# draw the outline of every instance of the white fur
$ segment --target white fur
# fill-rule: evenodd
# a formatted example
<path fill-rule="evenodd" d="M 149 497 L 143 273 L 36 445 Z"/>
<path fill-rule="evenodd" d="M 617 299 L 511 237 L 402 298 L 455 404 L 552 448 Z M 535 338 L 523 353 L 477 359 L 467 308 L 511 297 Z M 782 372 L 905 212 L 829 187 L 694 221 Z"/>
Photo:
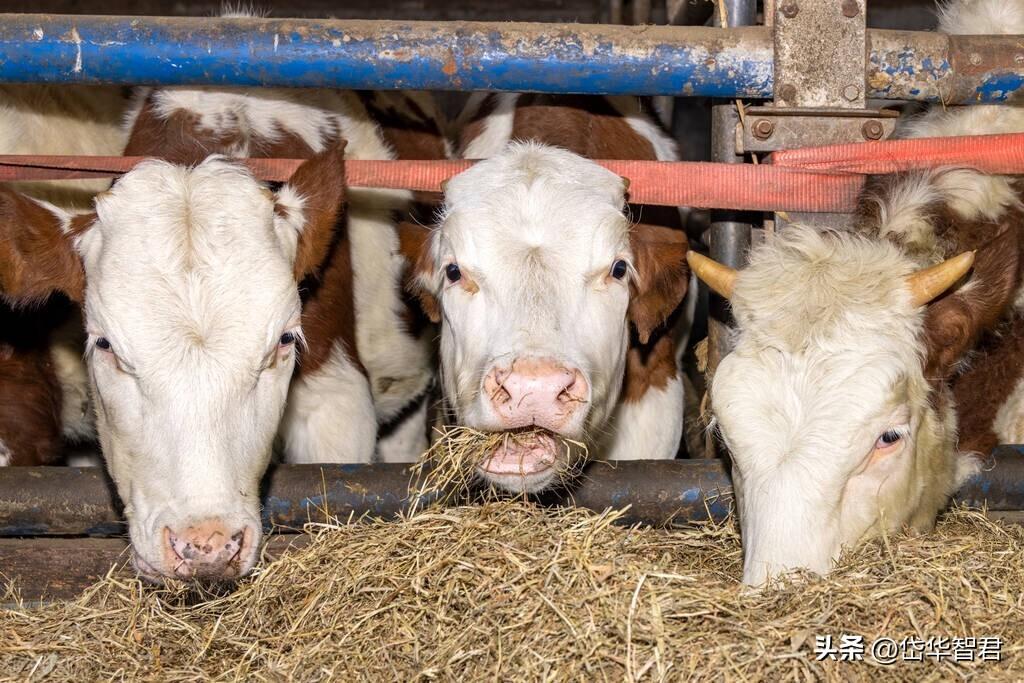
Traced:
<path fill-rule="evenodd" d="M 399 462 L 409 462 L 409 453 L 424 453 L 429 445 L 426 427 L 428 419 L 429 401 L 424 399 L 415 410 L 395 425 L 389 433 L 380 436 L 377 445 L 376 461 L 385 463 Z"/>
<path fill-rule="evenodd" d="M 954 0 L 939 5 L 939 30 L 944 33 L 955 35 L 1013 35 L 1024 34 L 1024 3 L 1019 0 Z"/>
<path fill-rule="evenodd" d="M 619 402 L 613 422 L 615 432 L 605 456 L 609 460 L 651 459 L 652 455 L 670 459 L 675 456 L 682 438 L 684 406 L 684 384 L 678 377 L 672 377 L 664 388 L 649 388 L 637 402 Z"/>
<path fill-rule="evenodd" d="M 348 192 L 347 216 L 353 264 L 357 351 L 370 380 L 378 421 L 387 421 L 425 388 L 432 378 L 430 339 L 414 339 L 406 330 L 402 315 L 401 274 L 404 264 L 398 248 L 398 239 L 392 211 L 405 209 L 412 197 L 409 191 L 353 189 Z M 315 151 L 321 150 L 328 139 L 338 136 L 346 140 L 346 159 L 392 159 L 396 157 L 354 93 L 331 90 L 306 90 L 167 88 L 156 92 L 158 113 L 166 117 L 181 109 L 197 115 L 203 127 L 219 133 L 240 128 L 242 143 L 231 153 L 247 157 L 256 139 L 277 140 L 285 131 L 295 134 Z M 423 93 L 404 93 L 398 97 L 381 95 L 387 106 L 405 106 L 403 98 L 409 94 L 426 114 L 433 114 L 433 102 Z M 345 443 L 324 442 L 315 448 L 320 453 L 335 447 L 342 451 L 349 449 Z M 136 104 L 136 116 L 146 96 L 144 92 Z M 416 460 L 417 452 L 406 453 L 407 461 Z M 373 453 L 372 448 L 364 457 L 368 463 Z M 324 433 L 325 440 L 337 433 Z"/>
<path fill-rule="evenodd" d="M 9 449 L 4 442 L 0 439 L 0 467 L 5 467 L 10 465 L 11 459 L 11 453 Z"/>
<path fill-rule="evenodd" d="M 76 241 L 87 274 L 85 320 L 90 339 L 88 367 L 97 414 L 97 428 L 106 461 L 126 507 L 134 550 L 147 565 L 161 565 L 163 528 L 179 529 L 204 519 L 220 518 L 229 530 L 249 528 L 255 543 L 260 538 L 258 484 L 269 460 L 275 431 L 283 410 L 295 360 L 295 349 L 277 345 L 282 332 L 298 330 L 300 304 L 292 270 L 298 234 L 295 224 L 276 216 L 271 198 L 245 168 L 213 156 L 193 169 L 150 160 L 138 166 L 97 201 L 98 221 Z M 100 336 L 110 341 L 112 353 L 95 347 Z"/>
<path fill-rule="evenodd" d="M 402 319 L 401 278 L 405 263 L 400 251 L 391 212 L 372 208 L 372 198 L 362 199 L 360 191 L 352 190 L 349 196 L 360 196 L 349 205 L 348 227 L 352 242 L 352 255 L 356 311 L 356 334 L 360 358 L 369 375 L 378 419 L 382 422 L 390 420 L 414 397 L 422 393 L 432 379 L 430 338 L 417 339 L 406 332 Z M 412 452 L 406 456 L 413 461 L 418 453 Z"/>
<path fill-rule="evenodd" d="M 811 229 L 792 227 L 783 239 L 771 241 L 753 252 L 750 265 L 739 274 L 731 301 L 738 325 L 734 349 L 719 365 L 710 390 L 718 424 L 732 455 L 745 551 L 744 581 L 756 585 L 780 571 L 797 566 L 826 573 L 844 544 L 854 543 L 879 524 L 892 531 L 909 520 L 918 507 L 930 505 L 937 485 L 944 497 L 950 490 L 957 457 L 948 430 L 929 402 L 929 389 L 921 367 L 919 340 L 923 324 L 922 310 L 913 308 L 903 279 L 917 266 L 889 242 L 842 235 L 821 235 Z M 874 468 L 865 464 L 882 432 L 905 427 L 901 449 Z M 926 479 L 947 477 L 944 484 L 930 484 L 915 478 L 924 469 Z M 938 448 L 936 441 L 948 442 L 948 447 Z"/>
<path fill-rule="evenodd" d="M 1001 443 L 1008 444 L 1017 444 L 1024 443 L 1024 379 L 1021 379 L 998 411 L 993 424 L 993 430 Z"/>
<path fill-rule="evenodd" d="M 607 423 L 616 405 L 622 380 L 628 333 L 626 315 L 629 298 L 627 283 L 607 276 L 616 258 L 630 259 L 629 226 L 623 213 L 624 189 L 621 178 L 590 161 L 560 149 L 532 143 L 513 143 L 497 154 L 450 180 L 446 193 L 446 214 L 432 241 L 434 271 L 427 284 L 439 298 L 442 308 L 441 365 L 445 395 L 460 424 L 487 430 L 501 429 L 501 422 L 482 387 L 485 375 L 496 362 L 527 356 L 552 358 L 582 371 L 590 387 L 588 410 L 578 410 L 561 431 L 571 438 L 586 438 L 609 427 Z M 463 273 L 463 284 L 449 284 L 442 274 L 448 263 L 458 263 Z M 475 282 L 476 292 L 465 289 L 464 282 Z"/>
<path fill-rule="evenodd" d="M 377 426 L 370 389 L 365 375 L 355 368 L 340 346 L 334 346 L 327 362 L 315 373 L 299 376 L 291 385 L 287 406 L 280 428 L 286 460 L 291 463 L 365 463 L 374 450 Z"/>
<path fill-rule="evenodd" d="M 630 458 L 673 459 L 678 451 L 683 405 L 682 386 L 677 377 L 664 393 L 645 397 L 635 405 L 614 409 L 625 361 L 619 355 L 618 336 L 622 328 L 617 321 L 589 343 L 598 346 L 606 345 L 611 355 L 599 362 L 590 357 L 586 367 L 603 379 L 590 413 L 579 427 L 594 432 L 593 439 L 600 442 L 608 459 Z M 582 256 L 594 257 L 589 252 L 592 247 L 569 245 L 564 223 L 577 223 L 585 240 L 586 231 L 607 229 L 582 209 L 589 201 L 601 206 L 621 201 L 621 187 L 607 189 L 608 195 L 602 195 L 601 183 L 594 183 L 594 199 L 559 197 L 560 187 L 554 186 L 547 197 L 538 192 L 528 200 L 510 191 L 502 206 L 497 201 L 488 209 L 508 222 L 510 235 L 494 235 L 493 239 L 464 238 L 472 244 L 475 259 L 492 250 L 493 268 L 510 270 L 512 281 L 499 286 L 512 290 L 530 267 L 507 261 L 508 250 L 516 248 L 503 240 L 522 237 L 516 231 L 528 225 L 532 217 L 519 227 L 506 217 L 537 212 L 527 201 L 552 209 L 552 216 L 545 227 L 553 233 L 550 238 L 534 237 L 538 245 L 554 239 L 567 239 L 566 249 L 575 249 Z M 511 144 L 518 93 L 505 93 L 497 96 L 495 108 L 484 120 L 482 132 L 468 143 L 462 153 L 465 158 L 505 158 L 493 173 L 509 172 L 509 187 L 516 187 L 516 179 L 532 172 L 531 165 L 536 163 L 538 177 L 544 178 L 543 166 L 564 163 L 567 171 L 562 175 L 569 187 L 591 181 L 574 177 L 574 173 L 583 173 L 589 164 L 570 154 L 559 159 L 552 151 L 550 158 L 535 162 L 529 151 L 539 159 L 554 148 Z M 481 329 L 455 333 L 446 324 L 442 337 L 442 369 L 449 399 L 456 395 L 455 384 L 459 382 L 458 416 L 474 426 L 491 425 L 493 418 L 487 403 L 479 399 L 471 405 L 465 397 L 478 390 L 473 385 L 480 377 L 480 353 L 489 352 L 493 361 L 494 349 L 462 350 L 458 362 L 469 365 L 453 369 L 454 358 L 445 355 L 444 346 L 455 346 L 454 334 L 461 338 L 458 346 L 467 348 L 493 342 L 472 342 L 469 337 L 488 333 Z M 635 97 L 608 97 L 608 101 L 636 132 L 650 142 L 658 160 L 678 160 L 678 146 L 638 105 Z M 569 312 L 576 303 L 570 295 L 573 286 L 567 282 L 550 285 L 558 293 L 535 304 L 547 307 L 554 303 L 549 319 L 561 324 L 579 317 Z M 677 356 L 681 356 L 685 348 L 696 302 L 696 287 L 691 287 L 684 305 L 685 311 L 673 333 L 677 343 Z M 460 125 L 465 126 L 477 113 L 487 94 L 477 93 L 469 100 L 460 118 Z M 649 424 L 666 419 L 665 424 L 680 426 L 650 430 L 635 427 L 637 423 Z M 485 192 L 502 181 L 489 179 L 480 192 Z M 521 314 L 539 315 L 528 305 Z M 484 268 L 484 279 L 495 277 L 488 268 Z M 449 202 L 450 214 L 458 205 L 454 200 Z M 561 218 L 556 211 L 579 216 Z M 443 229 L 440 241 L 451 239 Z M 507 340 L 501 340 L 509 349 L 514 348 Z M 609 244 L 603 237 L 595 244 Z M 542 336 L 551 335 L 538 329 L 536 333 Z M 524 342 L 524 349 L 536 343 Z M 566 271 L 575 273 L 576 266 Z M 492 324 L 500 324 L 497 316 Z"/>
<path fill-rule="evenodd" d="M 964 169 L 925 174 L 923 182 L 935 197 L 944 199 L 955 210 L 966 218 L 972 219 L 980 216 L 991 219 L 1003 213 L 1007 207 L 1019 202 L 1010 179 L 1005 177 L 988 175 Z M 978 105 L 944 110 L 936 109 L 908 123 L 901 131 L 901 135 L 907 137 L 941 137 L 1024 132 L 1024 107 L 1017 105 Z"/>
<path fill-rule="evenodd" d="M 101 455 L 93 454 L 76 454 L 78 453 L 67 456 L 66 465 L 70 467 L 103 467 L 103 460 Z"/>
<path fill-rule="evenodd" d="M 76 316 L 72 321 L 78 328 L 62 339 L 57 339 L 50 349 L 54 370 L 61 388 L 62 396 L 61 425 L 64 438 L 71 441 L 78 441 L 94 439 L 96 435 L 92 405 L 89 394 L 88 377 L 82 356 L 83 348 L 80 338 L 80 321 Z"/>
<path fill-rule="evenodd" d="M 713 410 L 733 457 L 735 485 L 744 540 L 744 581 L 756 584 L 794 566 L 826 573 L 842 548 L 872 534 L 906 525 L 927 530 L 950 493 L 977 469 L 977 461 L 956 451 L 956 413 L 948 389 L 932 390 L 922 373 L 922 309 L 910 308 L 905 276 L 949 256 L 929 220 L 930 205 L 945 203 L 967 219 L 994 219 L 1019 202 L 1009 179 L 965 170 L 937 170 L 905 176 L 874 199 L 881 208 L 879 222 L 861 226 L 870 237 L 838 234 L 821 235 L 808 228 L 792 227 L 780 238 L 754 250 L 750 266 L 739 274 L 731 301 L 737 322 L 734 351 L 721 362 L 711 386 Z M 1024 109 L 1010 104 L 935 110 L 903 127 L 905 137 L 922 137 L 1024 132 Z M 991 21 L 1018 23 L 1024 1 L 960 0 L 942 10 L 945 29 L 955 22 L 966 32 L 1006 32 Z M 1016 394 L 999 412 L 996 427 L 1003 439 L 1019 433 L 1020 397 Z M 880 434 L 903 423 L 905 435 L 894 452 L 877 460 L 868 459 Z"/>
<path fill-rule="evenodd" d="M 470 141 L 461 152 L 461 157 L 469 159 L 480 159 L 492 157 L 500 153 L 511 139 L 517 102 L 520 95 L 516 93 L 501 93 L 495 96 L 497 100 L 495 108 L 485 119 L 482 133 Z M 462 126 L 478 111 L 488 93 L 474 93 L 460 117 Z"/>

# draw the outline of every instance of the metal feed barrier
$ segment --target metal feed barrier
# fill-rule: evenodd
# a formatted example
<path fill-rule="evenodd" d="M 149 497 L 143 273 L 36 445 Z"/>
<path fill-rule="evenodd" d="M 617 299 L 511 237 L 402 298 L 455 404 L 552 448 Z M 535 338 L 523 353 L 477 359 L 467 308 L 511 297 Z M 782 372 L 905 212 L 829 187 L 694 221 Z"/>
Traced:
<path fill-rule="evenodd" d="M 895 124 L 889 112 L 868 107 L 874 99 L 972 104 L 1005 101 L 1024 87 L 1024 46 L 1019 37 L 941 35 L 932 33 L 866 29 L 864 0 L 765 0 L 767 26 L 751 26 L 756 16 L 752 0 L 725 0 L 725 21 L 712 28 L 697 27 L 445 22 L 354 21 L 26 15 L 0 15 L 0 82 L 305 87 L 524 91 L 560 93 L 721 97 L 713 110 L 712 161 L 742 163 L 744 153 L 887 137 Z M 124 525 L 111 487 L 102 470 L 69 468 L 0 468 L 0 571 L 17 578 L 26 597 L 71 595 L 103 574 L 125 554 Z M 591 464 L 578 489 L 558 501 L 597 509 L 631 507 L 625 521 L 660 524 L 723 519 L 732 503 L 728 474 L 721 460 Z M 401 466 L 277 466 L 266 479 L 265 522 L 267 529 L 297 531 L 306 521 L 363 516 L 393 517 L 408 505 L 409 473 Z M 992 464 L 957 495 L 961 501 L 1013 515 L 1024 508 L 1024 451 L 1004 446 L 993 455 Z M 739 267 L 758 231 L 743 215 L 714 214 L 710 249 L 717 260 Z M 727 308 L 712 300 L 710 334 L 712 368 L 726 351 Z M 773 106 L 748 108 L 745 117 L 737 117 L 732 98 L 771 100 Z M 301 541 L 302 535 L 280 533 L 270 543 L 270 552 Z"/>

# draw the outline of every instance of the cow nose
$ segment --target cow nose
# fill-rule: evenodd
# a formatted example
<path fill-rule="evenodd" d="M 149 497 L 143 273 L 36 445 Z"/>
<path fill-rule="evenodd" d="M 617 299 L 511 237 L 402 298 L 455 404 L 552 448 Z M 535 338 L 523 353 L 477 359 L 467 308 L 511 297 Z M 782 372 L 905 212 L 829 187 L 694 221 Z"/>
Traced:
<path fill-rule="evenodd" d="M 589 386 L 580 369 L 567 366 L 552 359 L 527 357 L 515 359 L 509 367 L 494 366 L 485 377 L 484 388 L 492 406 L 506 428 L 537 426 L 555 431 L 560 429 L 587 403 Z"/>
<path fill-rule="evenodd" d="M 238 529 L 230 528 L 219 519 L 214 518 L 201 521 L 180 530 L 164 527 L 164 562 L 168 573 L 178 577 L 211 580 L 238 578 L 248 566 L 254 547 L 254 531 L 246 527 Z"/>

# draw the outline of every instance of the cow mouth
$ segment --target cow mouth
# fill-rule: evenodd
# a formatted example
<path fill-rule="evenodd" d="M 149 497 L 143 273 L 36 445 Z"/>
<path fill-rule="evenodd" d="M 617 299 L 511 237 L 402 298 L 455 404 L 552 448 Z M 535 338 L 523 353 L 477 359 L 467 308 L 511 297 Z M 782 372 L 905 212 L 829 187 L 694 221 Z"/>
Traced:
<path fill-rule="evenodd" d="M 477 467 L 481 474 L 504 476 L 528 476 L 541 474 L 553 470 L 559 455 L 559 443 L 551 432 L 532 430 L 528 432 L 513 431 L 506 434 L 506 438 L 486 456 Z"/>

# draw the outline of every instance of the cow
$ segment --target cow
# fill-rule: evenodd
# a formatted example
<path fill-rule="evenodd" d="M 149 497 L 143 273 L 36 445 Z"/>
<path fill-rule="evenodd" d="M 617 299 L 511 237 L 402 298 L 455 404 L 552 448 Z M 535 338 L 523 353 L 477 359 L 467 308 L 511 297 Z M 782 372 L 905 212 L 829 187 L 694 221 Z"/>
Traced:
<path fill-rule="evenodd" d="M 231 579 L 248 573 L 256 559 L 262 531 L 258 487 L 278 437 L 287 462 L 370 462 L 373 458 L 413 460 L 426 441 L 423 398 L 432 380 L 430 333 L 414 336 L 401 289 L 403 263 L 393 214 L 411 201 L 408 192 L 345 189 L 344 158 L 394 158 L 399 149 L 410 155 L 445 155 L 444 143 L 429 134 L 429 116 L 413 97 L 328 91 L 161 88 L 139 90 L 132 108 L 125 154 L 152 157 L 118 179 L 87 215 L 77 216 L 5 190 L 0 253 L 0 292 L 18 302 L 59 292 L 82 305 L 88 339 L 86 355 L 99 439 L 112 478 L 125 505 L 136 568 L 145 578 Z M 306 158 L 288 181 L 275 189 L 259 182 L 234 156 Z M 389 447 L 375 444 L 379 425 L 402 420 Z M 412 111 L 419 125 L 400 126 L 398 120 Z M 387 119 L 376 123 L 369 110 Z"/>
<path fill-rule="evenodd" d="M 688 289 L 687 241 L 674 208 L 665 226 L 632 222 L 627 212 L 627 182 L 590 159 L 675 159 L 675 145 L 635 99 L 500 94 L 478 96 L 470 102 L 460 128 L 460 156 L 484 160 L 447 182 L 439 225 L 409 255 L 417 264 L 409 286 L 441 325 L 440 371 L 445 402 L 456 424 L 490 432 L 541 428 L 542 432 L 507 441 L 476 466 L 475 473 L 484 481 L 507 491 L 534 493 L 553 487 L 581 466 L 583 449 L 560 444 L 556 436 L 580 443 L 610 459 L 674 458 L 680 447 L 684 394 L 679 369 L 681 303 Z"/>
<path fill-rule="evenodd" d="M 82 354 L 84 343 L 78 311 L 66 301 L 34 301 L 31 306 L 15 308 L 0 300 L 0 465 L 48 465 L 61 463 L 66 442 L 88 441 L 95 437 Z M 120 155 L 127 138 L 122 121 L 130 100 L 122 88 L 76 86 L 4 85 L 0 87 L 0 152 L 7 154 L 61 154 Z M 89 208 L 92 196 L 106 188 L 107 180 L 68 180 L 15 183 L 11 186 L 36 198 L 56 203 L 67 212 Z"/>
<path fill-rule="evenodd" d="M 979 458 L 999 441 L 1019 442 L 1024 436 L 1024 207 L 1019 179 L 960 169 L 939 169 L 870 180 L 861 199 L 854 229 L 821 232 L 794 225 L 751 252 L 749 265 L 737 272 L 691 252 L 689 259 L 697 275 L 730 301 L 736 322 L 734 347 L 717 368 L 709 390 L 717 430 L 729 449 L 744 550 L 743 581 L 758 586 L 792 568 L 827 574 L 843 547 L 905 527 L 927 532 L 954 491 L 979 468 Z M 927 137 L 1024 132 L 1024 109 L 1017 105 L 990 105 L 933 111 L 904 127 L 903 136 Z M 1024 33 L 1024 1 L 958 0 L 941 10 L 941 29 L 947 32 Z"/>

